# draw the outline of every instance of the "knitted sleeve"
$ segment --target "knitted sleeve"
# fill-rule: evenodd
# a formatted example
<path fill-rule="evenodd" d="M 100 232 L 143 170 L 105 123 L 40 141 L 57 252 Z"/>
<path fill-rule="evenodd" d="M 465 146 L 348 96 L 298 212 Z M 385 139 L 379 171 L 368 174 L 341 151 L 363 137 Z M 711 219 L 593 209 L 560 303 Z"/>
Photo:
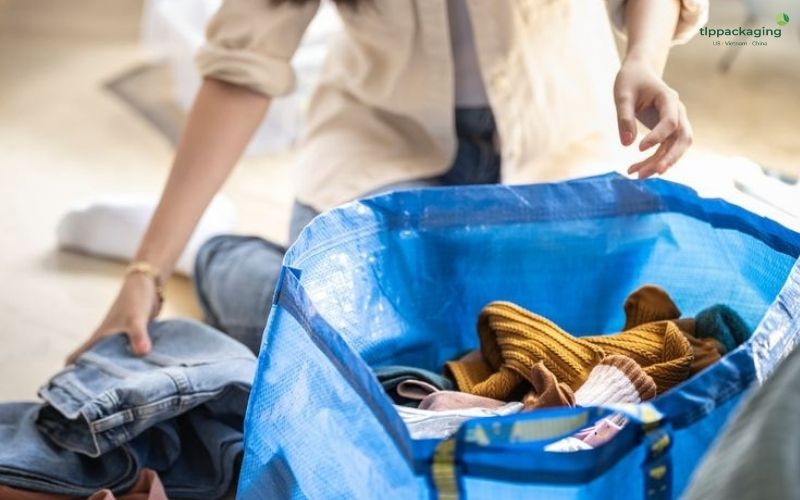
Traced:
<path fill-rule="evenodd" d="M 200 72 L 204 76 L 247 87 L 252 90 L 270 96 L 281 96 L 289 93 L 295 88 L 295 75 L 290 62 L 308 25 L 313 18 L 319 6 L 319 0 L 298 5 L 292 2 L 286 2 L 276 6 L 268 0 L 226 0 L 207 27 L 206 42 L 197 55 L 195 60 Z"/>
<path fill-rule="evenodd" d="M 708 20 L 709 10 L 709 0 L 680 0 L 681 4 L 681 10 L 677 27 L 673 39 L 673 45 L 684 44 L 690 40 Z M 607 0 L 610 17 L 615 28 L 618 32 L 624 35 L 625 24 L 624 19 L 625 8 L 628 0 Z"/>

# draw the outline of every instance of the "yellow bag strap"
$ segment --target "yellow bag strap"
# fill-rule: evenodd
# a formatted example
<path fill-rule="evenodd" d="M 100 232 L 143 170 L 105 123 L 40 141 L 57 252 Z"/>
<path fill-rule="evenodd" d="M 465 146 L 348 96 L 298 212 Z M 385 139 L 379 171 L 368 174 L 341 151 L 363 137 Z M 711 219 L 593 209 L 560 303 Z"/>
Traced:
<path fill-rule="evenodd" d="M 441 442 L 437 447 L 433 457 L 432 470 L 432 477 L 439 500 L 455 500 L 459 498 L 459 489 L 455 463 L 455 448 L 456 444 L 455 439 L 451 438 Z"/>

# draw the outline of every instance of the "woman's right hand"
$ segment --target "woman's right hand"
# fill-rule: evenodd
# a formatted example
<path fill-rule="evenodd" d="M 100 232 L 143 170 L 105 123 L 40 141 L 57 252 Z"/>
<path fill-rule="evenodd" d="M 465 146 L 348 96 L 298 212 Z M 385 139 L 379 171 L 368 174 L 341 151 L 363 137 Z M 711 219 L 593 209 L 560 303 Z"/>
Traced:
<path fill-rule="evenodd" d="M 126 277 L 116 299 L 100 325 L 86 342 L 68 356 L 67 364 L 73 363 L 81 353 L 87 350 L 102 338 L 124 332 L 128 336 L 132 353 L 140 356 L 149 352 L 151 348 L 151 343 L 147 330 L 148 322 L 158 314 L 160 306 L 155 282 L 152 278 L 142 273 L 130 273 Z"/>

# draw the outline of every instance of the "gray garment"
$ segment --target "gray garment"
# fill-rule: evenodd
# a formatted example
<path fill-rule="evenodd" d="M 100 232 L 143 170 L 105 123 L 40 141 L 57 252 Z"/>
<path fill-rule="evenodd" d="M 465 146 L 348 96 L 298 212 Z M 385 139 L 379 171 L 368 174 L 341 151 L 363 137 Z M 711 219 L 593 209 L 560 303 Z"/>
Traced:
<path fill-rule="evenodd" d="M 36 428 L 35 421 L 42 405 L 38 402 L 9 402 L 0 404 L 0 484 L 21 489 L 80 497 L 86 497 L 103 488 L 121 491 L 129 489 L 136 480 L 141 466 L 137 461 L 137 456 L 129 447 L 123 446 L 109 452 L 99 458 L 91 458 L 56 446 Z"/>
<path fill-rule="evenodd" d="M 800 349 L 796 349 L 778 368 L 771 378 L 761 387 L 753 390 L 712 448 L 695 473 L 684 497 L 688 500 L 708 500 L 747 499 L 762 500 L 800 498 L 800 426 L 797 421 L 800 414 Z"/>
<path fill-rule="evenodd" d="M 271 306 L 275 284 L 279 276 L 285 251 L 283 247 L 255 236 L 221 235 L 208 240 L 200 249 L 196 258 L 194 275 L 196 292 L 207 322 L 242 343 L 255 352 L 259 352 L 262 336 Z M 500 157 L 496 147 L 496 126 L 490 108 L 466 108 L 456 110 L 455 117 L 458 146 L 451 170 L 439 177 L 404 182 L 386 187 L 363 196 L 379 194 L 386 191 L 428 187 L 499 183 L 500 179 Z M 304 228 L 318 213 L 310 207 L 296 202 L 292 210 L 289 241 L 293 242 Z"/>

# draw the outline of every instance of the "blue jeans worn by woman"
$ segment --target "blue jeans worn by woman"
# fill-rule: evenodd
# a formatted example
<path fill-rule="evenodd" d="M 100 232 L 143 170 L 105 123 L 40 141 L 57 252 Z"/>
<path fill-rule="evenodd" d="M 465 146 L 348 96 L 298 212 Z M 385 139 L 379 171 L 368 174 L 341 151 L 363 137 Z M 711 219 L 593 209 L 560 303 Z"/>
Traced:
<path fill-rule="evenodd" d="M 211 239 L 200 248 L 195 265 L 195 283 L 197 294 L 207 322 L 244 344 L 257 353 L 260 347 L 262 334 L 268 317 L 275 285 L 280 271 L 285 249 L 257 236 L 221 235 Z M 456 110 L 455 121 L 458 143 L 456 154 L 450 170 L 438 177 L 405 182 L 385 187 L 365 196 L 393 190 L 438 186 L 451 186 L 498 183 L 500 179 L 500 157 L 496 147 L 496 127 L 490 108 L 461 108 Z M 291 218 L 289 241 L 293 242 L 302 230 L 318 213 L 310 207 L 295 201 Z"/>

